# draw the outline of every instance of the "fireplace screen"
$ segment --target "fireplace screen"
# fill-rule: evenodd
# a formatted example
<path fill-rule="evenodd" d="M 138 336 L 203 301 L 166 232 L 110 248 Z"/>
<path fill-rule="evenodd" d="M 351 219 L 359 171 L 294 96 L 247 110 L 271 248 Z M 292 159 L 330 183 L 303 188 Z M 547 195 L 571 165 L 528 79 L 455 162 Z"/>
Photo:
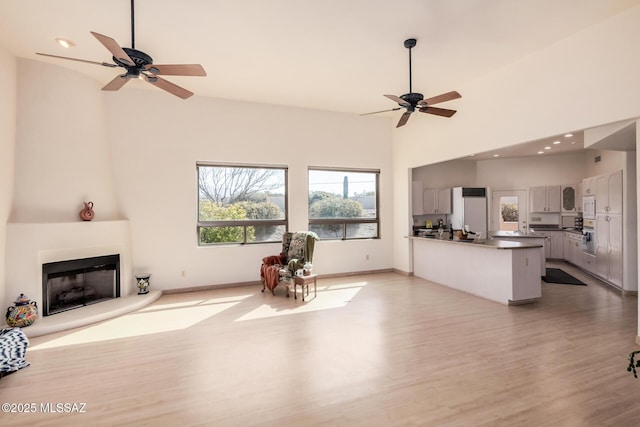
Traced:
<path fill-rule="evenodd" d="M 120 276 L 119 255 L 104 256 L 43 264 L 43 316 L 46 316 L 120 297 Z"/>

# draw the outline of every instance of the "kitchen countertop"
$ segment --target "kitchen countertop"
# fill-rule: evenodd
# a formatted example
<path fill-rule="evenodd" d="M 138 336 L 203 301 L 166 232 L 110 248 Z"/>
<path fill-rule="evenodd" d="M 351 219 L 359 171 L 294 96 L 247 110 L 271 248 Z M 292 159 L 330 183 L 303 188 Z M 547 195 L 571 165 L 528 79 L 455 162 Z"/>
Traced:
<path fill-rule="evenodd" d="M 407 236 L 407 238 L 415 240 L 430 241 L 446 244 L 452 244 L 477 247 L 479 248 L 496 249 L 508 250 L 519 249 L 539 248 L 543 245 L 537 244 L 532 244 L 514 241 L 494 239 L 484 239 L 479 241 L 469 240 L 453 240 L 421 237 L 417 236 Z"/>
<path fill-rule="evenodd" d="M 567 232 L 582 235 L 582 231 L 575 229 L 564 229 L 554 228 L 556 229 L 546 228 L 547 229 L 536 228 L 534 232 L 528 233 L 515 232 L 505 231 L 491 232 L 490 235 L 495 238 L 526 238 L 530 237 L 535 238 L 546 237 L 535 233 L 537 231 L 550 231 Z"/>

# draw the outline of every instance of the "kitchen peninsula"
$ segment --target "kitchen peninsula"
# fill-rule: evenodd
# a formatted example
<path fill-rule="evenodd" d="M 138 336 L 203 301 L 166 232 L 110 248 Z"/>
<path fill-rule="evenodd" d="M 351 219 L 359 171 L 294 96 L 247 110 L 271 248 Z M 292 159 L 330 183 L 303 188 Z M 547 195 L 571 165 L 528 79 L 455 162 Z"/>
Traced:
<path fill-rule="evenodd" d="M 448 240 L 420 237 L 407 237 L 412 241 L 413 263 L 413 271 L 415 276 L 497 302 L 510 305 L 533 303 L 541 297 L 541 277 L 540 273 L 541 257 L 540 244 L 492 239 L 479 241 Z"/>

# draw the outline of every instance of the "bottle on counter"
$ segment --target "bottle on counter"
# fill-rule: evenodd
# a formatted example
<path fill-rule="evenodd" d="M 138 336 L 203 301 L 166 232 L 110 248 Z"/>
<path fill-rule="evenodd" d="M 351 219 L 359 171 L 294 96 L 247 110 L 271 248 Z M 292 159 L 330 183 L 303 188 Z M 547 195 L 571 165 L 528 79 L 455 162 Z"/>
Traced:
<path fill-rule="evenodd" d="M 453 228 L 452 223 L 449 230 L 449 240 L 453 240 L 454 231 Z"/>

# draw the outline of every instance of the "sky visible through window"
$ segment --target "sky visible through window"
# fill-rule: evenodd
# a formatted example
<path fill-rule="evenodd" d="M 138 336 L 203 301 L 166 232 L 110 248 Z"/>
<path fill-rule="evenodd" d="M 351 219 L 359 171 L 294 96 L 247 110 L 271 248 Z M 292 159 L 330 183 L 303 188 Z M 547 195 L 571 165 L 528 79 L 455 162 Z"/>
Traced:
<path fill-rule="evenodd" d="M 364 193 L 375 192 L 376 188 L 376 177 L 375 173 L 364 172 L 360 173 L 336 171 L 325 171 L 309 170 L 309 189 L 310 193 L 317 191 L 323 191 L 341 195 L 343 194 L 344 184 L 344 177 L 347 176 L 348 186 L 348 195 L 352 196 Z"/>

